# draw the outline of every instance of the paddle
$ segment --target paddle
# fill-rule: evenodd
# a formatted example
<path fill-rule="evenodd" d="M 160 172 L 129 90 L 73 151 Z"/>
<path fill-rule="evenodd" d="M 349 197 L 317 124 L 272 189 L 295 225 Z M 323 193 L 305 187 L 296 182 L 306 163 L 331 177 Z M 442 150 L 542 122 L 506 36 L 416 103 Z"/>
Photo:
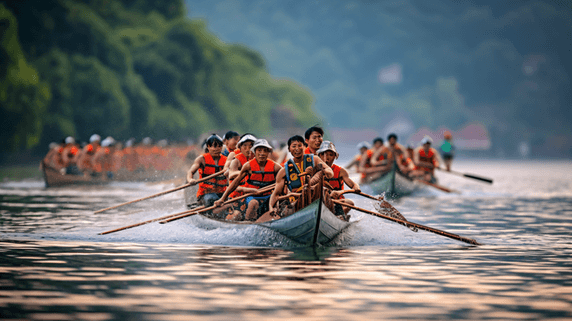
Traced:
<path fill-rule="evenodd" d="M 415 228 L 423 230 L 443 236 L 470 244 L 477 245 L 482 245 L 473 239 L 463 237 L 456 234 L 451 233 L 419 224 L 407 221 L 402 220 L 371 211 L 355 206 L 349 205 L 340 201 L 336 200 L 332 200 L 333 202 L 341 205 L 350 207 L 351 208 L 365 213 L 383 218 L 397 223 L 410 228 Z"/>
<path fill-rule="evenodd" d="M 209 211 L 218 207 L 214 205 L 209 207 L 198 210 L 200 211 L 193 210 L 185 211 L 177 214 L 180 216 L 172 217 L 161 221 L 158 223 L 163 224 L 168 223 L 176 220 L 197 214 L 200 212 Z M 221 204 L 224 205 L 230 204 L 244 198 L 266 192 L 274 189 L 276 184 L 274 183 L 258 190 L 256 192 L 245 194 L 241 196 L 227 200 Z"/>
<path fill-rule="evenodd" d="M 167 194 L 186 188 L 197 184 L 216 177 L 224 173 L 224 170 L 223 170 L 198 180 L 193 184 L 188 183 L 178 187 L 165 191 L 155 194 L 142 198 L 124 203 L 103 209 L 94 212 L 94 214 L 100 213 L 109 210 L 113 209 L 134 203 L 145 200 L 153 198 Z"/>
<path fill-rule="evenodd" d="M 414 181 L 430 186 L 445 192 L 450 193 L 452 193 L 456 191 L 454 191 L 450 189 L 440 185 L 426 181 L 422 179 L 414 179 Z"/>
<path fill-rule="evenodd" d="M 471 174 L 464 173 L 453 171 L 452 170 L 448 171 L 439 167 L 436 167 L 438 170 L 449 173 L 464 177 L 473 179 L 489 183 L 490 184 L 494 183 L 493 182 L 493 180 L 489 178 L 482 177 Z"/>
<path fill-rule="evenodd" d="M 377 204 L 376 208 L 381 215 L 386 215 L 381 212 L 387 212 L 390 216 L 400 220 L 407 221 L 407 219 L 396 209 L 390 204 L 383 199 L 383 195 L 378 198 L 371 195 L 361 192 L 357 192 L 351 189 L 349 190 L 343 190 L 342 194 L 348 193 L 352 193 L 360 195 L 373 200 L 381 202 Z M 412 231 L 417 232 L 417 229 L 409 227 Z M 387 211 L 384 209 L 388 209 Z"/>
<path fill-rule="evenodd" d="M 212 206 L 206 209 L 205 206 L 200 206 L 198 207 L 187 211 L 176 213 L 153 219 L 141 222 L 126 226 L 115 229 L 100 233 L 97 235 L 103 235 L 116 232 L 135 227 L 139 226 L 158 221 L 160 221 L 181 215 L 191 213 L 193 213 L 189 215 L 199 214 L 198 213 L 212 209 Z M 226 202 L 224 204 L 233 202 L 246 197 L 262 192 L 267 191 L 265 190 L 261 189 L 255 193 L 249 193 L 236 198 L 230 199 Z M 270 186 L 275 187 L 271 185 L 265 188 L 269 188 Z"/>

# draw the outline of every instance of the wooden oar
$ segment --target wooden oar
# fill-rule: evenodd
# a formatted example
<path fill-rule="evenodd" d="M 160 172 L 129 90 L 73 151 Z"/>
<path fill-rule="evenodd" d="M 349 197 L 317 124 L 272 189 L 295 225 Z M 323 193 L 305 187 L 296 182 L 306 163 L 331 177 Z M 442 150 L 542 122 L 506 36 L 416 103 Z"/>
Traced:
<path fill-rule="evenodd" d="M 100 233 L 97 235 L 103 235 L 116 232 L 135 227 L 139 226 L 158 221 L 160 221 L 174 217 L 184 214 L 193 213 L 192 215 L 197 214 L 204 211 L 207 211 L 213 207 L 207 208 L 204 206 L 200 206 L 190 210 L 186 211 L 172 214 L 157 218 L 141 222 L 126 226 L 115 229 Z M 254 193 L 252 193 L 235 198 L 231 199 L 224 204 L 229 203 L 238 200 L 264 191 L 262 189 Z M 274 187 L 273 185 L 270 186 Z"/>
<path fill-rule="evenodd" d="M 350 207 L 351 208 L 365 213 L 383 218 L 397 223 L 410 228 L 415 228 L 427 231 L 453 239 L 458 240 L 469 244 L 478 245 L 482 245 L 473 239 L 463 237 L 456 234 L 451 233 L 430 227 L 423 225 L 407 221 L 402 220 L 388 216 L 375 212 L 355 206 L 349 205 L 340 201 L 336 200 L 332 200 L 333 202 L 341 205 Z"/>
<path fill-rule="evenodd" d="M 453 171 L 452 170 L 448 171 L 447 170 L 442 168 L 436 167 L 438 170 L 449 173 L 464 177 L 482 181 L 491 184 L 493 183 L 493 180 L 489 178 L 477 176 L 473 174 L 470 174 Z"/>
<path fill-rule="evenodd" d="M 445 192 L 450 193 L 452 193 L 456 191 L 454 191 L 450 189 L 440 185 L 426 181 L 422 179 L 414 179 L 414 181 L 430 186 Z"/>
<path fill-rule="evenodd" d="M 99 210 L 94 212 L 95 214 L 127 205 L 135 203 L 141 201 L 157 197 L 177 191 L 197 184 L 208 180 L 216 177 L 224 173 L 224 170 L 223 170 L 198 180 L 193 184 L 188 183 L 178 187 L 165 191 L 155 194 L 142 198 L 124 203 L 110 207 Z"/>
<path fill-rule="evenodd" d="M 161 221 L 158 223 L 163 224 L 168 223 L 173 221 L 193 215 L 200 213 L 198 212 L 210 211 L 218 207 L 214 205 L 209 207 L 201 209 L 197 212 L 196 209 L 182 212 L 177 214 L 180 216 L 171 217 Z M 225 201 L 222 205 L 230 204 L 244 198 L 266 192 L 275 188 L 275 183 L 260 189 L 255 192 L 247 194 Z"/>
<path fill-rule="evenodd" d="M 383 199 L 383 195 L 378 198 L 371 195 L 361 192 L 357 192 L 353 190 L 342 191 L 342 194 L 347 193 L 352 193 L 360 195 L 373 200 L 379 201 L 381 203 L 376 204 L 376 208 L 381 215 L 385 215 L 381 212 L 386 212 L 393 217 L 404 221 L 408 220 L 396 209 L 393 206 Z M 412 231 L 417 232 L 417 229 L 409 227 Z M 384 208 L 389 210 L 387 212 Z"/>

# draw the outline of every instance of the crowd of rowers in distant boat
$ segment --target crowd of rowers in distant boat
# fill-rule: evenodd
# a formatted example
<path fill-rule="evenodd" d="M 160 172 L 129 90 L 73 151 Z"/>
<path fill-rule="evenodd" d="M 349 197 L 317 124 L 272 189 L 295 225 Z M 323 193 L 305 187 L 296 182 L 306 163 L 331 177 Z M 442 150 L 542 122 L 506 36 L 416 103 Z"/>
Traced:
<path fill-rule="evenodd" d="M 214 133 L 203 143 L 204 153 L 195 158 L 186 175 L 186 181 L 191 185 L 198 183 L 195 206 L 216 206 L 209 216 L 222 220 L 263 222 L 286 216 L 300 210 L 324 195 L 324 202 L 340 219 L 349 220 L 349 207 L 341 204 L 353 205 L 353 201 L 343 198 L 344 185 L 355 191 L 360 192 L 360 185 L 351 179 L 347 169 L 355 166 L 361 175 L 361 184 L 376 180 L 395 166 L 406 176 L 429 181 L 434 180 L 434 171 L 442 161 L 437 150 L 431 147 L 432 141 L 430 137 L 425 136 L 416 150 L 411 145 L 407 148 L 398 143 L 396 134 L 390 134 L 384 146 L 382 137 L 374 139 L 373 146 L 366 142 L 358 144 L 359 153 L 345 168 L 333 163 L 340 156 L 332 142 L 323 140 L 324 130 L 315 125 L 305 132 L 304 137 L 297 135 L 290 137 L 284 149 L 277 152 L 266 140 L 247 133 L 241 136 L 233 131 L 228 131 L 223 138 Z M 168 148 L 165 144 L 152 145 L 144 142 L 136 146 L 129 141 L 122 147 L 109 137 L 99 143 L 100 137 L 93 134 L 89 144 L 80 149 L 72 138 L 68 137 L 64 145 L 52 148 L 43 163 L 62 169 L 62 173 L 94 175 L 108 175 L 121 168 L 132 170 L 139 168 L 167 168 L 170 158 L 186 158 L 193 147 Z M 451 166 L 452 147 L 444 157 L 446 166 Z M 234 202 L 225 202 L 247 194 L 251 195 Z M 343 203 L 332 204 L 331 199 L 339 200 Z M 450 142 L 450 134 L 445 133 L 445 140 Z M 199 179 L 194 178 L 195 173 L 199 173 Z M 209 180 L 200 180 L 210 176 Z"/>

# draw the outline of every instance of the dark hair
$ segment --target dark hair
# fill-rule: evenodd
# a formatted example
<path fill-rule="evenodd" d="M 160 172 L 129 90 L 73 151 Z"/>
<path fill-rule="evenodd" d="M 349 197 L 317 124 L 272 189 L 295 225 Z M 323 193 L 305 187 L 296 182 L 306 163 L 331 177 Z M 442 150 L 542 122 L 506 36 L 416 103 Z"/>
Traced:
<path fill-rule="evenodd" d="M 373 139 L 373 144 L 376 144 L 374 143 L 379 142 L 383 144 L 384 141 L 383 140 L 381 137 L 377 137 Z"/>
<path fill-rule="evenodd" d="M 305 144 L 304 139 L 303 137 L 299 135 L 295 135 L 295 136 L 290 137 L 287 143 L 289 148 L 291 144 L 296 141 L 301 142 L 303 144 Z"/>
<path fill-rule="evenodd" d="M 206 141 L 206 145 L 207 147 L 212 146 L 218 143 L 221 147 L 223 144 L 223 143 L 221 139 L 218 135 L 214 134 L 212 134 Z"/>
<path fill-rule="evenodd" d="M 237 132 L 233 131 L 229 131 L 223 136 L 223 140 L 226 140 L 231 139 L 235 137 L 240 136 Z"/>
<path fill-rule="evenodd" d="M 395 138 L 397 141 L 397 135 L 394 133 L 390 133 L 387 138 L 388 142 L 391 138 Z"/>
<path fill-rule="evenodd" d="M 323 136 L 324 134 L 324 132 L 322 128 L 317 126 L 313 126 L 306 130 L 304 137 L 305 139 L 309 139 L 311 135 L 313 132 L 317 132 L 321 135 Z"/>

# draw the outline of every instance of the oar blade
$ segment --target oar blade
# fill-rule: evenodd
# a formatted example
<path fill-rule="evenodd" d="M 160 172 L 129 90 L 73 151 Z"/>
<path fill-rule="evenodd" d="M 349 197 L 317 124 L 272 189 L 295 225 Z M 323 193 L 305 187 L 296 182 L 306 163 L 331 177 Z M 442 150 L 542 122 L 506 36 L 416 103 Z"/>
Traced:
<path fill-rule="evenodd" d="M 463 174 L 465 177 L 474 179 L 486 182 L 490 184 L 494 183 L 493 182 L 493 180 L 488 178 L 476 176 L 477 175 L 467 174 Z"/>

